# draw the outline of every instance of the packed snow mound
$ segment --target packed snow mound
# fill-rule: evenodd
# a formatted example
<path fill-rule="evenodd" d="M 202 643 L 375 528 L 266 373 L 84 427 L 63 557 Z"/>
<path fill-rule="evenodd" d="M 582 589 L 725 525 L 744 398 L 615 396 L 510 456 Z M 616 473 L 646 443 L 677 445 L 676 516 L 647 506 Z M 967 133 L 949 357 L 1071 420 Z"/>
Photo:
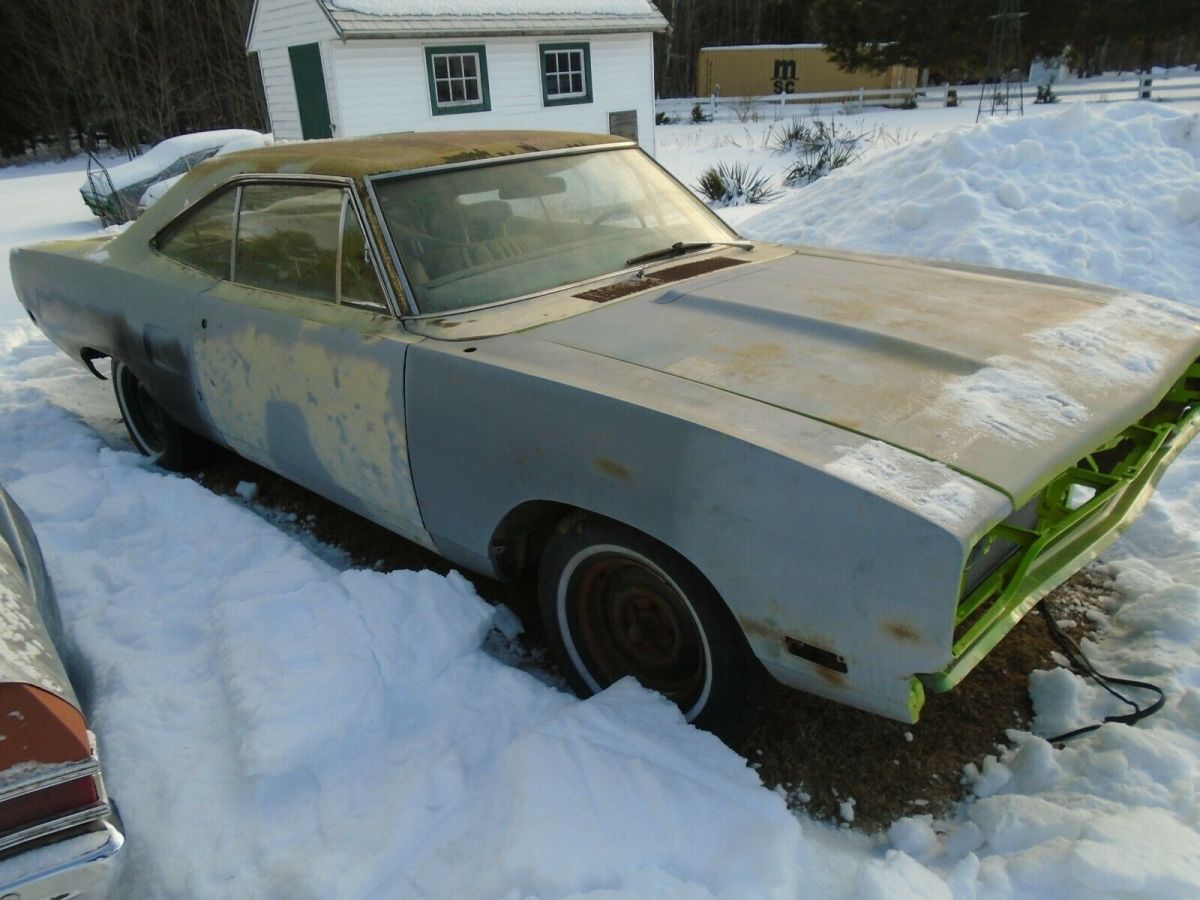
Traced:
<path fill-rule="evenodd" d="M 741 222 L 740 229 L 748 238 L 928 257 L 1056 275 L 1118 286 L 1200 305 L 1200 123 L 1197 116 L 1147 103 L 1127 103 L 1104 107 L 1074 104 L 1049 115 L 995 120 L 978 127 L 955 130 L 895 149 L 840 170 Z"/>
<path fill-rule="evenodd" d="M 128 839 L 129 875 L 122 897 L 556 897 L 595 891 L 599 896 L 790 897 L 812 883 L 834 896 L 861 864 L 852 840 L 823 862 L 780 796 L 763 788 L 757 774 L 715 737 L 687 725 L 676 706 L 627 679 L 582 703 L 482 650 L 494 613 L 458 574 L 339 570 L 238 502 L 156 469 L 135 453 L 111 450 L 89 426 L 47 399 L 58 392 L 112 403 L 104 386 L 23 324 L 0 331 L 0 479 L 33 518 L 57 588 L 68 640 L 87 665 L 79 686 L 98 735 L 108 786 L 122 809 Z"/>

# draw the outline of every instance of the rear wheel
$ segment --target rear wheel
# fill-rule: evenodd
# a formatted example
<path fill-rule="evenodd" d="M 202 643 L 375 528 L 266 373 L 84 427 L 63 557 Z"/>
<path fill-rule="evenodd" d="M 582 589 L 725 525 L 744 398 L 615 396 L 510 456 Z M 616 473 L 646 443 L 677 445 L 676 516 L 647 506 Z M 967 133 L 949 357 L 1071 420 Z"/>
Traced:
<path fill-rule="evenodd" d="M 732 743 L 744 734 L 752 707 L 750 697 L 758 667 L 736 622 L 710 584 L 686 560 L 656 540 L 620 524 L 596 518 L 582 520 L 550 540 L 542 559 L 539 580 L 540 605 L 550 641 L 574 690 L 582 696 L 590 695 L 629 675 L 675 702 L 688 720 Z"/>
<path fill-rule="evenodd" d="M 207 441 L 179 425 L 150 394 L 129 367 L 122 362 L 113 360 L 111 375 L 118 404 L 125 425 L 133 443 L 142 454 L 148 456 L 164 468 L 176 471 L 187 471 L 195 468 L 205 461 L 211 446 Z"/>

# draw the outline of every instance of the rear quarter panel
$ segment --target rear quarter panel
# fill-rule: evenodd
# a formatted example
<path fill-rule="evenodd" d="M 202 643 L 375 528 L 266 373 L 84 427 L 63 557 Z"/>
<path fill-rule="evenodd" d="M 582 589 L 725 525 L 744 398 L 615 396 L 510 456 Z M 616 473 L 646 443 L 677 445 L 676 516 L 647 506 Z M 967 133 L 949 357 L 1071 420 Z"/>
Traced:
<path fill-rule="evenodd" d="M 179 422 L 197 432 L 213 438 L 212 428 L 197 402 L 190 359 L 191 336 L 200 328 L 201 316 L 194 298 L 214 285 L 215 279 L 158 255 L 131 229 L 118 237 L 56 242 L 15 249 L 10 258 L 17 295 L 41 330 L 66 353 L 78 360 L 85 349 L 124 361 Z"/>

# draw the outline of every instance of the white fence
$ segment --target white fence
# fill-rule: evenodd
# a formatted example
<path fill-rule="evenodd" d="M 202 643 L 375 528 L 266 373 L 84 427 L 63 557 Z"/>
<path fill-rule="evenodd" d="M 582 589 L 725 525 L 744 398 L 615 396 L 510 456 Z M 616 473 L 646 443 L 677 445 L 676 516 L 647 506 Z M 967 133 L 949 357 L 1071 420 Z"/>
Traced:
<path fill-rule="evenodd" d="M 978 106 L 983 84 L 933 86 L 921 88 L 862 88 L 851 90 L 795 93 L 754 97 L 720 97 L 696 98 L 709 114 L 719 108 L 733 109 L 741 118 L 741 111 L 756 108 L 760 114 L 773 106 L 783 110 L 795 105 L 814 106 L 837 104 L 853 109 L 861 109 L 867 106 L 947 106 L 948 93 L 953 92 L 960 106 Z M 1137 99 L 1162 102 L 1169 101 L 1200 100 L 1200 74 L 1165 76 L 1132 75 L 1126 78 L 1109 78 L 1063 82 L 1051 86 L 1055 99 L 1106 102 Z M 1024 104 L 1033 104 L 1037 95 L 1037 87 L 1024 83 L 1022 89 Z"/>

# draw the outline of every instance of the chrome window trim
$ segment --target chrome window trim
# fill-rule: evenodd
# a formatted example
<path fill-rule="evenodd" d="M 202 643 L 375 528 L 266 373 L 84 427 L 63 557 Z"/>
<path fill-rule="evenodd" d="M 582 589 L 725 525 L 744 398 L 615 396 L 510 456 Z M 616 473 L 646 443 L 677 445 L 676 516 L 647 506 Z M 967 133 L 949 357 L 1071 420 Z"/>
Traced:
<path fill-rule="evenodd" d="M 335 254 L 334 289 L 334 304 L 342 306 L 342 268 L 344 253 L 346 215 L 348 202 L 348 191 L 343 190 L 339 212 L 338 236 Z"/>
<path fill-rule="evenodd" d="M 243 199 L 244 185 L 238 184 L 236 190 L 233 217 L 233 225 L 230 249 L 230 261 L 228 278 L 229 282 L 235 282 L 237 273 L 237 250 L 240 227 L 240 218 Z"/>
<path fill-rule="evenodd" d="M 351 203 L 354 208 L 375 275 L 384 295 L 384 307 L 369 306 L 358 302 L 346 304 L 341 302 L 340 286 L 341 270 L 339 265 L 338 278 L 338 305 L 369 312 L 388 314 L 397 319 L 402 317 L 402 308 L 391 282 L 391 278 L 387 276 L 382 257 L 369 225 L 369 217 L 352 183 L 347 191 Z M 339 263 L 344 242 L 344 230 L 339 245 Z"/>
<path fill-rule="evenodd" d="M 441 163 L 424 167 L 371 174 L 364 177 L 372 194 L 372 182 L 379 180 L 387 180 L 429 174 L 435 172 L 500 164 L 535 159 L 574 155 L 591 152 L 601 152 L 620 149 L 639 148 L 639 143 L 629 140 L 618 141 L 547 150 L 500 155 L 449 163 Z"/>
<path fill-rule="evenodd" d="M 614 278 L 644 270 L 647 264 L 624 268 L 579 281 L 527 294 L 469 307 L 422 313 L 379 204 L 374 183 L 441 172 L 538 159 L 635 148 L 640 149 L 638 142 L 625 140 L 620 142 L 606 143 L 521 154 L 513 154 L 365 176 L 364 181 L 374 212 L 412 312 L 399 315 L 400 321 L 417 321 L 451 316 L 499 307 L 573 289 L 605 279 Z M 663 173 L 680 185 L 696 206 L 702 208 L 728 231 L 734 241 L 743 239 L 738 232 L 722 220 L 664 167 L 648 153 L 643 154 Z M 716 251 L 723 248 L 714 247 L 697 253 Z M 662 262 L 676 262 L 681 257 L 675 257 Z"/>

